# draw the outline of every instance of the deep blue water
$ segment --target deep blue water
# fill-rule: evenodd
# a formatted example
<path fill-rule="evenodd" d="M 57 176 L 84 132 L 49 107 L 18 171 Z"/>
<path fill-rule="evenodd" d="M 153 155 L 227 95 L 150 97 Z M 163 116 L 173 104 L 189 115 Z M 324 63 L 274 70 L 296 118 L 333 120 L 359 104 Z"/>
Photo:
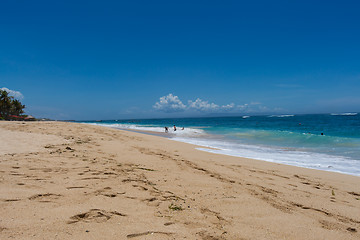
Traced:
<path fill-rule="evenodd" d="M 217 148 L 218 150 L 204 150 L 222 154 L 245 157 L 298 166 L 340 172 L 360 176 L 360 114 L 355 113 L 329 114 L 294 115 L 253 116 L 231 117 L 201 118 L 153 119 L 121 120 L 85 122 L 123 129 L 146 130 L 157 132 L 164 132 L 164 126 L 169 127 L 169 135 L 173 140 L 191 143 L 203 146 Z M 173 132 L 173 125 L 177 126 L 177 131 Z"/>

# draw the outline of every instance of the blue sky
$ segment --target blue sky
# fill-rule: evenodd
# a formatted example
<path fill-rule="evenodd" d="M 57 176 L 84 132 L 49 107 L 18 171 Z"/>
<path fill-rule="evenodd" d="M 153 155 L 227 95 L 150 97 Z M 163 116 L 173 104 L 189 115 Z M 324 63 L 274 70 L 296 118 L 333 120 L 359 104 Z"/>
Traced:
<path fill-rule="evenodd" d="M 356 1 L 149 1 L 31 1 L 2 0 L 0 6 L 0 86 L 17 92 L 26 106 L 26 113 L 39 117 L 76 120 L 172 117 L 282 113 L 360 112 L 360 2 Z"/>

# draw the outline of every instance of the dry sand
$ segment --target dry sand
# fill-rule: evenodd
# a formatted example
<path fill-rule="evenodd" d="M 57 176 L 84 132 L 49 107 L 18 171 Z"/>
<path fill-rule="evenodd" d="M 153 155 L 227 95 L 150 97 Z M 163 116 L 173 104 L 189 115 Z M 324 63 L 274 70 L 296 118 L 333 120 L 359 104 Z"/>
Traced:
<path fill-rule="evenodd" d="M 360 177 L 301 168 L 248 159 L 213 154 L 196 150 L 196 146 L 172 141 L 161 137 L 75 123 L 49 122 L 0 122 L 0 239 L 188 239 L 360 239 Z"/>

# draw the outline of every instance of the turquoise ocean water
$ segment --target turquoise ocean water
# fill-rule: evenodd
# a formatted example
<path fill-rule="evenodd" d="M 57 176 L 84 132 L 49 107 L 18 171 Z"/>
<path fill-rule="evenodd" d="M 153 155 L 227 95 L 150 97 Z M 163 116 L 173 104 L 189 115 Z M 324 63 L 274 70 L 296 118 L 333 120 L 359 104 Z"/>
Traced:
<path fill-rule="evenodd" d="M 199 145 L 198 149 L 215 153 L 243 157 L 309 168 L 331 171 L 360 176 L 360 113 L 342 113 L 340 114 L 289 115 L 250 116 L 232 117 L 200 118 L 153 119 L 119 120 L 95 121 L 87 121 L 83 123 L 100 125 L 120 129 L 153 131 L 154 132 L 164 132 L 164 126 L 169 127 L 168 136 L 173 140 Z M 215 148 L 211 151 L 200 146 Z M 177 126 L 177 131 L 173 131 L 173 125 Z"/>

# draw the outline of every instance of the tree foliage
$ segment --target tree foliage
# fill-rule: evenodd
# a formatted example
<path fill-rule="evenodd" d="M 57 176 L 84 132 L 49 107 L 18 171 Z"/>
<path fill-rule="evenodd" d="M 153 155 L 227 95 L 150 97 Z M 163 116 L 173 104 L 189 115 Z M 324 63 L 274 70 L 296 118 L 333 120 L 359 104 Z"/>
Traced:
<path fill-rule="evenodd" d="M 9 96 L 9 94 L 7 91 L 3 90 L 0 89 L 0 118 L 6 119 L 6 120 L 10 119 L 10 116 L 13 115 L 18 116 L 25 112 L 24 111 L 25 105 L 21 105 L 23 104 L 18 100 L 13 97 L 14 96 Z"/>

